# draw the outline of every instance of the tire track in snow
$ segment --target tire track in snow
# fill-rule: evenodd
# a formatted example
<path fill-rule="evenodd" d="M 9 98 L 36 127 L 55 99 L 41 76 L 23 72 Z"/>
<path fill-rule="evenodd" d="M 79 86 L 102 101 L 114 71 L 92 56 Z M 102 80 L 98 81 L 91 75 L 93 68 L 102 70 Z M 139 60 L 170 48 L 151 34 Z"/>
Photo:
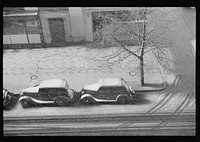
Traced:
<path fill-rule="evenodd" d="M 170 100 L 173 95 L 173 93 L 167 93 L 169 94 L 165 95 L 165 97 L 158 103 L 148 111 L 144 114 L 144 116 L 147 115 L 151 115 L 157 111 L 161 108 Z M 135 123 L 130 122 L 126 122 L 124 123 L 123 123 L 117 127 L 117 129 L 129 126 Z"/>
<path fill-rule="evenodd" d="M 168 119 L 173 116 L 175 115 L 179 115 L 182 111 L 183 113 L 186 107 L 187 107 L 191 100 L 193 96 L 193 93 L 189 93 L 182 102 L 177 108 L 168 118 Z M 156 126 L 151 129 L 156 129 L 160 128 L 164 126 L 168 123 L 166 120 L 161 121 L 157 126 Z"/>
<path fill-rule="evenodd" d="M 159 110 L 164 106 L 171 100 L 174 95 L 174 93 L 172 92 L 168 93 L 167 93 L 162 100 L 161 100 L 155 105 L 147 111 L 145 115 L 151 115 Z M 193 93 L 189 93 L 189 94 L 184 96 L 185 98 L 182 102 L 180 99 L 179 103 L 180 102 L 176 109 L 169 117 L 171 117 L 175 115 L 178 115 L 185 110 L 186 110 L 186 109 L 190 103 L 192 98 L 193 98 Z M 181 80 L 180 76 L 176 76 L 175 81 L 174 79 L 172 86 L 172 90 L 174 87 L 178 87 L 181 82 Z M 153 129 L 157 129 L 157 128 L 165 126 L 168 122 L 165 120 L 163 120 L 163 121 L 159 123 L 159 124 L 154 127 L 151 128 Z M 120 128 L 129 126 L 133 124 L 134 123 L 126 122 L 118 126 L 118 130 Z M 177 101 L 178 100 L 174 100 L 173 102 Z M 158 98 L 157 96 L 156 101 Z"/>
<path fill-rule="evenodd" d="M 170 100 L 173 95 L 173 93 L 169 93 L 165 95 L 164 98 L 151 108 L 147 111 L 145 115 L 148 114 L 150 115 L 154 113 L 160 109 L 162 107 Z"/>

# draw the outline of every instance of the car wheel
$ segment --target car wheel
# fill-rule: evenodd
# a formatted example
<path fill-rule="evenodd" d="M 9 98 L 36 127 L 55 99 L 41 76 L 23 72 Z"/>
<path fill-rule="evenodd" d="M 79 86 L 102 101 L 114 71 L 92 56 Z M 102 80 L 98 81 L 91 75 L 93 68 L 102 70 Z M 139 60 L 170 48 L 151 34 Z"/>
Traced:
<path fill-rule="evenodd" d="M 22 100 L 21 103 L 24 108 L 28 107 L 30 104 L 28 100 Z"/>
<path fill-rule="evenodd" d="M 128 102 L 126 97 L 119 97 L 117 101 L 119 104 L 127 104 Z"/>
<path fill-rule="evenodd" d="M 81 98 L 81 102 L 85 104 L 94 104 L 95 103 L 94 99 L 93 99 L 90 97 L 86 97 L 82 99 Z"/>

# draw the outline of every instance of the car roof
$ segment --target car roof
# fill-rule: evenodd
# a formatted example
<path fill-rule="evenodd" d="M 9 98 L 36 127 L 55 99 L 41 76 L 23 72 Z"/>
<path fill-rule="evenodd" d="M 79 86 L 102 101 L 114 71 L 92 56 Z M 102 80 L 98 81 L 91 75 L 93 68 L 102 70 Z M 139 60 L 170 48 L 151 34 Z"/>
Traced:
<path fill-rule="evenodd" d="M 99 82 L 100 84 L 98 85 L 103 86 L 123 86 L 123 80 L 120 78 L 102 78 L 104 79 L 100 79 Z"/>
<path fill-rule="evenodd" d="M 62 79 L 47 79 L 49 80 L 45 80 L 40 83 L 39 88 L 61 88 L 65 87 L 66 83 L 66 80 Z"/>

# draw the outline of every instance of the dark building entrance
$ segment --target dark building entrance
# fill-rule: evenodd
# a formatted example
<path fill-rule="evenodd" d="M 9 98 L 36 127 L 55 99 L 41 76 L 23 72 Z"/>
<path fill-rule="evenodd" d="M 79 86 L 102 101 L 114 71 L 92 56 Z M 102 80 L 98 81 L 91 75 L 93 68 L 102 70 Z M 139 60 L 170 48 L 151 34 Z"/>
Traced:
<path fill-rule="evenodd" d="M 65 33 L 64 24 L 64 20 L 61 18 L 50 18 L 49 21 L 50 32 L 51 34 L 52 40 L 51 44 L 54 45 L 64 45 L 65 43 Z"/>

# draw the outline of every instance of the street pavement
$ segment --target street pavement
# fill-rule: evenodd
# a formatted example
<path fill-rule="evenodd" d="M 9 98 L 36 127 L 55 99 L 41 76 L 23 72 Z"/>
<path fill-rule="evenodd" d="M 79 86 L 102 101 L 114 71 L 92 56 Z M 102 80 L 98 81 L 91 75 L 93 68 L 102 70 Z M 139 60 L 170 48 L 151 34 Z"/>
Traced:
<path fill-rule="evenodd" d="M 34 135 L 41 136 L 63 136 L 68 135 L 72 136 L 77 135 L 85 136 L 89 135 L 90 136 L 95 135 L 106 136 L 119 135 L 117 136 L 123 135 L 121 136 L 130 135 L 136 136 L 145 135 L 151 135 L 156 136 L 160 135 L 175 136 L 195 136 L 195 126 L 196 128 L 195 119 L 195 113 L 180 113 L 179 115 L 165 114 L 167 113 L 162 114 L 151 115 L 139 114 L 107 115 L 103 115 L 83 116 L 75 117 L 69 116 L 45 117 L 37 116 L 39 117 L 21 118 L 4 118 L 4 135 L 7 136 L 36 136 Z"/>
<path fill-rule="evenodd" d="M 138 95 L 138 99 L 134 103 L 125 105 L 111 104 L 99 104 L 87 106 L 79 104 L 74 106 L 66 107 L 47 106 L 28 108 L 24 109 L 19 102 L 12 110 L 4 111 L 3 115 L 4 119 L 4 136 L 21 136 L 28 135 L 26 136 L 37 135 L 47 136 L 58 135 L 135 135 L 172 135 L 179 136 L 183 135 L 194 136 L 196 133 L 196 121 L 195 98 L 193 93 L 181 95 L 180 93 L 169 93 L 170 87 L 169 85 L 165 90 L 157 92 L 142 92 Z"/>

